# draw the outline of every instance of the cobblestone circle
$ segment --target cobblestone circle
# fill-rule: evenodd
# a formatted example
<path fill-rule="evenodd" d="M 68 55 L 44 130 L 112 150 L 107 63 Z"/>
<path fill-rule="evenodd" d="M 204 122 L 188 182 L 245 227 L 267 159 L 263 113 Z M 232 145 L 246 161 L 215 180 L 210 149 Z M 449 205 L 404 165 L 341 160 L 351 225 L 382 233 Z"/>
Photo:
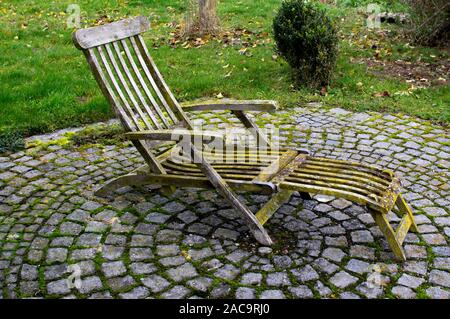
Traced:
<path fill-rule="evenodd" d="M 392 298 L 437 298 L 450 299 L 450 214 L 449 168 L 450 162 L 450 140 L 448 130 L 415 118 L 374 113 L 353 113 L 340 109 L 323 110 L 310 107 L 255 116 L 259 125 L 268 126 L 276 122 L 282 132 L 282 142 L 293 146 L 310 148 L 315 155 L 358 161 L 392 169 L 402 178 L 405 197 L 413 208 L 420 234 L 408 234 L 404 245 L 408 260 L 404 264 L 395 262 L 386 242 L 366 209 L 345 200 L 324 196 L 304 201 L 296 195 L 276 213 L 266 226 L 276 244 L 271 248 L 258 246 L 234 211 L 213 191 L 180 188 L 169 198 L 150 188 L 122 188 L 110 199 L 97 198 L 92 193 L 107 180 L 131 171 L 144 163 L 141 157 L 130 144 L 116 143 L 109 145 L 63 145 L 55 142 L 68 134 L 60 133 L 32 138 L 35 146 L 17 153 L 0 155 L 0 298 L 46 297 L 83 298 Z M 222 126 L 222 120 L 236 122 L 225 113 L 194 113 L 195 124 L 208 123 L 208 127 Z M 242 199 L 255 211 L 269 199 L 265 196 L 254 194 L 241 194 Z M 391 220 L 399 222 L 394 215 L 390 215 Z"/>

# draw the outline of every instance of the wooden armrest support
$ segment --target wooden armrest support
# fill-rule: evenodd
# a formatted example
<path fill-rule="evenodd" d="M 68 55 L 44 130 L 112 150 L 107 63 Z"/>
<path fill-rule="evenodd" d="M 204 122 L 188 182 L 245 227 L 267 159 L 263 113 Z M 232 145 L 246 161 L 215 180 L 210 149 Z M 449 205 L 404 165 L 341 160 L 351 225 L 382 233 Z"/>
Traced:
<path fill-rule="evenodd" d="M 211 111 L 218 110 L 241 111 L 249 111 L 272 112 L 278 109 L 278 104 L 276 101 L 268 100 L 241 100 L 221 99 L 219 100 L 211 100 L 199 102 L 187 103 L 183 104 L 182 108 L 187 111 Z"/>
<path fill-rule="evenodd" d="M 169 129 L 165 130 L 156 130 L 136 132 L 130 132 L 125 134 L 125 138 L 132 140 L 150 140 L 173 141 L 180 141 L 186 138 L 194 139 L 199 138 L 200 140 L 209 142 L 210 141 L 216 139 L 223 141 L 223 135 L 219 133 L 215 132 L 207 131 L 191 130 L 177 129 Z"/>

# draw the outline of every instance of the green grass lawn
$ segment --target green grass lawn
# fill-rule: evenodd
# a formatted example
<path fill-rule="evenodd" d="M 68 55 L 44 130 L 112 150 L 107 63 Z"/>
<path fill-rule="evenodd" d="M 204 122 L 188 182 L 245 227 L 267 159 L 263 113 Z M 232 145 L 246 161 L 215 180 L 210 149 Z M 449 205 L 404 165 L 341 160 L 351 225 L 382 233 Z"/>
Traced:
<path fill-rule="evenodd" d="M 181 41 L 174 45 L 169 45 L 177 24 L 182 21 L 186 10 L 185 0 L 136 0 L 96 1 L 78 0 L 82 13 L 82 26 L 92 26 L 100 20 L 117 20 L 126 16 L 142 15 L 151 16 L 152 30 L 144 36 L 154 58 L 167 81 L 180 101 L 222 95 L 226 97 L 249 99 L 277 99 L 286 108 L 312 102 L 321 102 L 326 107 L 341 107 L 359 111 L 370 110 L 394 113 L 403 113 L 427 119 L 447 125 L 450 121 L 450 91 L 448 85 L 437 85 L 422 89 L 413 89 L 412 84 L 389 75 L 381 69 L 368 70 L 365 61 L 377 53 L 380 61 L 389 63 L 399 59 L 413 64 L 418 61 L 432 63 L 448 59 L 448 53 L 436 49 L 411 47 L 402 36 L 399 26 L 384 26 L 382 31 L 367 30 L 361 9 L 348 6 L 330 7 L 330 13 L 341 27 L 340 55 L 334 78 L 325 96 L 311 89 L 294 89 L 291 82 L 290 69 L 282 59 L 276 57 L 271 32 L 272 19 L 282 0 L 223 0 L 218 4 L 223 32 L 244 29 L 249 31 L 241 38 L 244 44 L 224 45 L 223 34 L 217 39 L 203 39 L 205 44 L 195 47 L 186 48 L 187 44 Z M 72 29 L 66 28 L 66 7 L 74 1 L 24 0 L 7 1 L 0 0 L 0 132 L 19 131 L 27 135 L 51 131 L 60 128 L 108 119 L 113 115 L 95 82 L 80 51 L 73 46 L 71 39 Z M 250 46 L 244 51 L 245 41 Z"/>

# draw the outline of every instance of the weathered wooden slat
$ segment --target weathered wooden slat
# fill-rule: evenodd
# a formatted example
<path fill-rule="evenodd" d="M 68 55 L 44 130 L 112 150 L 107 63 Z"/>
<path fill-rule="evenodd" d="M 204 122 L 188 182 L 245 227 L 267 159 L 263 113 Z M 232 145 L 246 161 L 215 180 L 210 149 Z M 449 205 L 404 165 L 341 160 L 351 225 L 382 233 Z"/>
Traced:
<path fill-rule="evenodd" d="M 344 170 L 348 170 L 359 171 L 367 174 L 376 176 L 383 180 L 389 180 L 393 176 L 377 168 L 368 166 L 369 165 L 364 165 L 360 163 L 350 162 L 345 162 L 334 160 L 330 160 L 317 157 L 313 157 L 315 158 L 311 158 L 311 164 L 315 165 Z"/>
<path fill-rule="evenodd" d="M 371 192 L 361 188 L 348 185 L 339 183 L 334 183 L 330 181 L 325 181 L 303 178 L 289 177 L 285 179 L 285 181 L 290 182 L 306 184 L 313 186 L 315 186 L 331 188 L 338 190 L 342 190 L 356 193 L 361 195 L 366 196 L 372 195 L 377 197 L 377 198 L 381 197 L 379 195 L 371 193 Z"/>
<path fill-rule="evenodd" d="M 155 112 L 158 116 L 166 128 L 169 128 L 170 124 L 167 120 L 165 116 L 162 112 L 158 104 L 152 94 L 143 77 L 129 48 L 126 40 L 121 40 L 121 44 L 123 48 L 128 60 L 130 63 L 134 73 L 137 78 L 138 78 L 140 86 L 141 86 L 150 102 Z"/>
<path fill-rule="evenodd" d="M 294 173 L 289 176 L 289 178 L 296 178 L 309 180 L 320 181 L 327 183 L 339 183 L 344 185 L 353 186 L 365 191 L 368 194 L 375 194 L 379 195 L 383 193 L 383 191 L 386 187 L 382 189 L 374 187 L 369 184 L 364 184 L 363 182 L 350 180 L 339 178 L 335 178 L 328 176 L 313 175 L 312 173 Z"/>
<path fill-rule="evenodd" d="M 179 121 L 173 112 L 166 99 L 162 94 L 160 90 L 155 81 L 155 79 L 152 75 L 149 69 L 148 62 L 148 58 L 146 54 L 141 52 L 142 46 L 138 46 L 134 37 L 131 37 L 130 39 L 134 52 L 147 79 L 150 83 L 159 100 L 163 106 L 165 111 L 169 116 L 171 120 L 175 123 Z"/>
<path fill-rule="evenodd" d="M 123 87 L 128 98 L 133 106 L 133 108 L 130 107 L 132 113 L 135 114 L 137 113 L 139 115 L 140 119 L 145 125 L 149 129 L 153 129 L 153 126 L 149 122 L 146 116 L 142 111 L 139 105 L 136 100 L 134 95 L 125 79 L 123 74 L 117 63 L 116 58 L 113 53 L 111 49 L 111 44 L 108 43 L 104 45 L 105 48 L 110 61 L 122 87 Z"/>
<path fill-rule="evenodd" d="M 228 111 L 250 111 L 267 112 L 271 112 L 275 111 L 278 107 L 278 103 L 276 101 L 268 100 L 241 100 L 223 99 L 218 100 L 212 100 L 202 101 L 191 103 L 183 103 L 182 106 L 183 110 L 188 111 L 215 111 L 219 110 Z"/>
<path fill-rule="evenodd" d="M 162 130 L 154 130 L 148 131 L 130 132 L 123 134 L 127 139 L 134 140 L 146 140 L 144 139 L 153 140 L 180 141 L 190 139 L 199 139 L 199 141 L 209 142 L 214 139 L 218 139 L 218 140 L 223 142 L 223 135 L 219 133 L 210 131 L 202 131 L 194 130 L 178 129 L 174 130 L 168 129 Z"/>
<path fill-rule="evenodd" d="M 113 45 L 115 52 L 119 59 L 121 65 L 131 85 L 132 85 L 133 91 L 137 96 L 147 115 L 151 120 L 154 126 L 148 126 L 149 129 L 161 128 L 160 124 L 154 115 L 142 94 L 141 91 L 136 83 L 132 74 L 125 60 L 122 55 L 122 53 L 116 41 Z"/>
<path fill-rule="evenodd" d="M 139 130 L 140 126 L 139 121 L 134 113 L 131 108 L 128 101 L 122 91 L 118 83 L 106 57 L 101 46 L 97 47 L 100 58 L 112 84 L 115 91 L 121 100 L 120 105 L 122 105 L 124 109 L 133 122 L 134 124 L 133 131 Z"/>
<path fill-rule="evenodd" d="M 387 185 L 391 182 L 386 180 L 385 180 L 377 176 L 365 173 L 357 170 L 347 169 L 335 168 L 324 166 L 315 165 L 310 163 L 306 162 L 303 166 L 297 170 L 301 171 L 303 169 L 310 169 L 315 170 L 319 172 L 330 172 L 336 174 L 346 175 L 353 176 L 357 176 L 365 178 L 379 183 Z"/>
<path fill-rule="evenodd" d="M 316 161 L 326 163 L 332 163 L 344 165 L 347 167 L 349 166 L 356 167 L 363 167 L 367 169 L 373 173 L 381 174 L 383 178 L 393 177 L 395 175 L 391 170 L 387 169 L 382 169 L 375 166 L 357 162 L 351 161 L 341 160 L 328 158 L 318 157 L 314 157 L 313 160 Z"/>
<path fill-rule="evenodd" d="M 141 35 L 136 36 L 138 44 L 144 54 L 143 55 L 151 74 L 154 78 L 157 85 L 167 102 L 171 107 L 173 112 L 175 112 L 179 120 L 185 123 L 186 128 L 191 128 L 192 130 L 193 126 L 189 118 L 183 110 L 169 88 L 149 53 L 144 41 Z"/>
<path fill-rule="evenodd" d="M 308 155 L 304 154 L 300 153 L 302 154 L 299 154 L 289 163 L 273 177 L 270 181 L 274 183 L 274 184 L 278 184 L 282 182 L 288 177 L 301 165 L 308 159 Z"/>
<path fill-rule="evenodd" d="M 137 35 L 148 30 L 150 26 L 149 20 L 146 17 L 141 16 L 133 18 L 119 21 L 100 26 L 83 29 L 76 31 L 73 35 L 73 40 L 78 49 L 88 49 L 108 43 Z"/>
<path fill-rule="evenodd" d="M 289 150 L 276 160 L 270 165 L 261 170 L 260 174 L 255 178 L 255 181 L 268 181 L 272 179 L 277 173 L 286 167 L 289 163 L 293 161 L 298 154 L 298 152 L 294 150 Z"/>
<path fill-rule="evenodd" d="M 292 176 L 296 176 L 302 174 L 315 176 L 318 178 L 322 178 L 326 179 L 329 178 L 333 178 L 345 180 L 349 180 L 357 182 L 361 184 L 365 184 L 376 189 L 383 190 L 389 185 L 386 183 L 380 183 L 376 181 L 368 179 L 365 177 L 363 177 L 346 173 L 332 172 L 322 171 L 318 169 L 310 169 L 303 167 L 301 167 L 294 172 Z"/>

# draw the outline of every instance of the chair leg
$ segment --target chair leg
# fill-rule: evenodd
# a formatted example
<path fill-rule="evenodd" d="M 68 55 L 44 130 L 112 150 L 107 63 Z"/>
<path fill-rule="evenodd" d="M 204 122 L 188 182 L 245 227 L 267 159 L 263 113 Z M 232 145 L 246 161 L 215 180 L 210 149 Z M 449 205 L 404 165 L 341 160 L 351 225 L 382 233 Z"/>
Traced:
<path fill-rule="evenodd" d="M 410 229 L 411 231 L 416 233 L 418 232 L 418 228 L 416 223 L 411 209 L 404 199 L 400 194 L 397 198 L 396 203 L 397 207 L 399 210 L 403 215 L 407 215 L 409 217 L 411 224 Z"/>
<path fill-rule="evenodd" d="M 277 193 L 273 195 L 271 199 L 258 211 L 256 215 L 255 215 L 257 220 L 263 225 L 267 222 L 272 215 L 279 209 L 279 207 L 289 200 L 292 195 L 294 191 L 286 190 L 282 190 Z"/>
<path fill-rule="evenodd" d="M 401 243 L 397 239 L 396 233 L 394 231 L 387 218 L 387 215 L 373 210 L 369 210 L 376 223 L 386 238 L 394 254 L 398 259 L 402 261 L 406 261 L 406 257 L 403 249 Z"/>
<path fill-rule="evenodd" d="M 110 195 L 116 190 L 120 188 L 125 186 L 138 185 L 140 184 L 140 178 L 141 174 L 135 173 L 131 173 L 113 179 L 109 181 L 94 193 L 96 195 L 94 196 L 102 197 L 106 197 Z"/>

